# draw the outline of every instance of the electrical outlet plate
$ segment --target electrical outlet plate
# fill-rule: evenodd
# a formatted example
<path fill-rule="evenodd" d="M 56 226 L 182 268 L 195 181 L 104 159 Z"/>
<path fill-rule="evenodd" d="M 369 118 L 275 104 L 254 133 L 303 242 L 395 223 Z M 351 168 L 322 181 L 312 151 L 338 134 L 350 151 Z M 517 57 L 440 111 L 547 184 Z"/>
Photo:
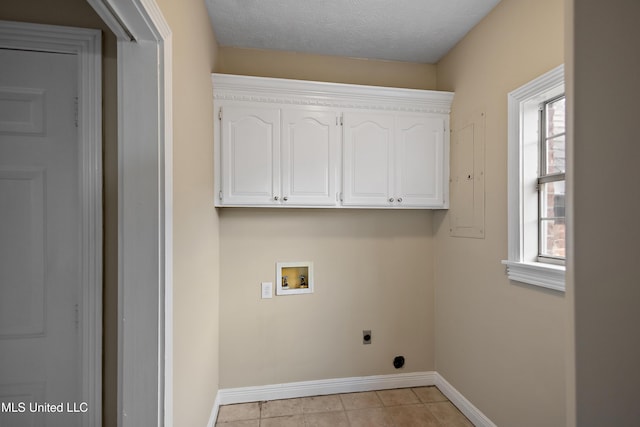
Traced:
<path fill-rule="evenodd" d="M 371 330 L 363 330 L 363 344 L 371 344 L 372 336 L 371 334 Z"/>
<path fill-rule="evenodd" d="M 262 282 L 261 285 L 261 291 L 262 299 L 268 299 L 272 298 L 273 292 L 273 286 L 272 282 Z"/>

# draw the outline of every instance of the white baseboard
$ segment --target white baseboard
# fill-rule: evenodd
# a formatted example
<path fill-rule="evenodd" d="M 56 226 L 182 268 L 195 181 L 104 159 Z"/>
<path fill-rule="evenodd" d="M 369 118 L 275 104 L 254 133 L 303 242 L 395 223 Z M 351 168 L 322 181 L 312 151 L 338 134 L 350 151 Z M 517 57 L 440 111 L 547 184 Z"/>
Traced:
<path fill-rule="evenodd" d="M 218 391 L 207 427 L 214 427 L 220 405 L 293 398 L 332 394 L 357 392 L 436 385 L 443 393 L 477 427 L 497 427 L 450 384 L 436 372 L 423 372 L 331 379 L 258 386 L 223 389 Z"/>
<path fill-rule="evenodd" d="M 208 427 L 215 427 L 215 425 L 217 418 L 220 406 L 221 406 L 220 399 L 220 393 L 218 392 L 214 401 L 214 403 L 207 426 Z"/>
<path fill-rule="evenodd" d="M 436 371 L 435 376 L 435 384 L 438 388 L 476 427 L 498 427 L 456 389 L 439 374 Z"/>

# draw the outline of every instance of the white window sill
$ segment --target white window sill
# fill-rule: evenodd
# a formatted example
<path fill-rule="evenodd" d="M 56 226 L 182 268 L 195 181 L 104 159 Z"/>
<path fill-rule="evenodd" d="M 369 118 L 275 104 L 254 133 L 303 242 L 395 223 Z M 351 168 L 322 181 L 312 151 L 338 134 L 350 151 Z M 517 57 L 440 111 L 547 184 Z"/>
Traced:
<path fill-rule="evenodd" d="M 565 292 L 565 267 L 561 265 L 557 265 L 534 262 L 520 262 L 505 260 L 501 261 L 506 266 L 509 279 L 516 281 L 546 288 L 562 292 Z"/>

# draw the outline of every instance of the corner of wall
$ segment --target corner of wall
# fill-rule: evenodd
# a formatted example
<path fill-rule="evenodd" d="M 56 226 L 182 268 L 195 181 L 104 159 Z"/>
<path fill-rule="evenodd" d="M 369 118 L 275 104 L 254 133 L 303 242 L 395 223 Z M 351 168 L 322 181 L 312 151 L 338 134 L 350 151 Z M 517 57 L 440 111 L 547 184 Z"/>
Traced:
<path fill-rule="evenodd" d="M 460 209 L 455 187 L 451 187 L 451 209 L 434 213 L 435 257 L 435 369 L 471 401 L 499 425 L 537 426 L 542 425 L 565 425 L 564 369 L 565 339 L 565 300 L 561 294 L 534 289 L 508 280 L 501 262 L 507 254 L 507 93 L 563 62 L 563 4 L 557 0 L 503 0 L 444 57 L 436 65 L 437 90 L 455 91 L 451 119 L 451 170 L 455 170 L 463 160 L 453 148 L 461 135 L 462 126 L 478 111 L 485 112 L 485 190 L 483 194 L 485 210 L 484 236 L 480 238 L 456 237 L 450 233 L 451 216 Z"/>
<path fill-rule="evenodd" d="M 170 0 L 156 0 L 171 29 L 173 45 L 173 177 L 174 199 L 173 209 L 174 223 L 174 376 L 174 425 L 206 425 L 219 387 L 219 288 L 220 281 L 219 254 L 219 240 L 220 232 L 218 214 L 213 203 L 213 107 L 211 85 L 211 74 L 218 66 L 219 50 L 204 1 L 186 0 L 178 2 Z"/>

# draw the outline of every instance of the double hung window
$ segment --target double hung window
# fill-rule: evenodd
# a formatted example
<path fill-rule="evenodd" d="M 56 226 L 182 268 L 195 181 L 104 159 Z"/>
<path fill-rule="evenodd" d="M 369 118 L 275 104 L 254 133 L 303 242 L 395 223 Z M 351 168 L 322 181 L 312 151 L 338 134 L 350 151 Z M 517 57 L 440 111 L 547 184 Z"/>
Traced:
<path fill-rule="evenodd" d="M 506 265 L 508 277 L 512 280 L 562 291 L 565 285 L 565 192 L 566 188 L 564 71 L 563 66 L 559 66 L 508 94 L 508 193 L 508 259 L 502 262 Z"/>

